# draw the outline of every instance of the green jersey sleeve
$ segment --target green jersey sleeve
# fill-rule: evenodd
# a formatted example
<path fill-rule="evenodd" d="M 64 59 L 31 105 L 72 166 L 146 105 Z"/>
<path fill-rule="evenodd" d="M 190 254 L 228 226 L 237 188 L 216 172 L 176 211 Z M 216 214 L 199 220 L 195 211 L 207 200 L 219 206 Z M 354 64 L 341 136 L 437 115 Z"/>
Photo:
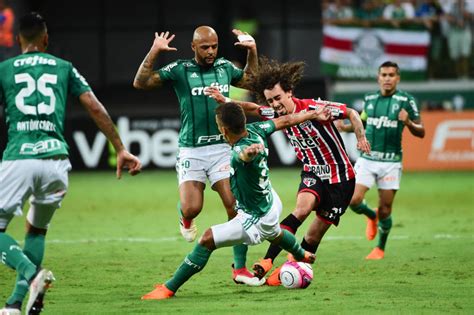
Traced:
<path fill-rule="evenodd" d="M 91 91 L 91 88 L 86 80 L 78 71 L 75 67 L 71 65 L 71 68 L 69 72 L 69 90 L 72 95 L 76 97 L 77 97 L 86 92 Z"/>
<path fill-rule="evenodd" d="M 403 108 L 407 111 L 411 120 L 419 120 L 420 118 L 420 114 L 418 108 L 418 106 L 414 97 L 412 96 L 408 96 L 408 101 L 404 104 Z"/>
<path fill-rule="evenodd" d="M 161 80 L 164 81 L 173 81 L 177 79 L 178 75 L 175 70 L 178 68 L 178 61 L 175 61 L 159 69 L 158 72 L 159 75 Z"/>
<path fill-rule="evenodd" d="M 275 128 L 275 123 L 271 120 L 267 120 L 269 121 L 258 122 L 248 125 L 249 130 L 255 131 L 257 133 L 265 139 L 266 138 L 274 132 L 276 131 Z"/>

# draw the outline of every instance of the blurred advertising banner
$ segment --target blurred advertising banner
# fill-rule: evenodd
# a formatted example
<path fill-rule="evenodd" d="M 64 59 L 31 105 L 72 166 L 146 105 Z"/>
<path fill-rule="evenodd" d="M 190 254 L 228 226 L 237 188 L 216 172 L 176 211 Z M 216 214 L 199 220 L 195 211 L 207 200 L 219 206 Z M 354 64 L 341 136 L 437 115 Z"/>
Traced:
<path fill-rule="evenodd" d="M 179 117 L 163 117 L 129 116 L 119 116 L 113 118 L 117 129 L 121 136 L 124 144 L 131 152 L 139 157 L 144 168 L 175 168 L 176 156 L 178 148 L 178 136 L 180 125 Z M 101 169 L 114 168 L 116 163 L 114 150 L 105 137 L 87 116 L 80 115 L 67 120 L 65 136 L 70 148 L 70 159 L 74 169 Z M 299 165 L 292 147 L 283 132 L 277 132 L 271 135 L 269 143 L 271 153 L 269 159 L 270 166 L 288 166 Z"/>
<path fill-rule="evenodd" d="M 403 166 L 405 170 L 474 170 L 474 111 L 456 112 L 438 112 L 423 112 L 421 116 L 425 126 L 426 134 L 424 139 L 417 138 L 411 135 L 409 131 L 405 127 L 403 138 Z"/>
<path fill-rule="evenodd" d="M 420 80 L 426 78 L 428 48 L 430 44 L 430 35 L 427 29 L 411 29 L 384 27 L 376 27 L 368 28 L 360 26 L 347 26 L 323 25 L 323 43 L 320 55 L 322 73 L 334 78 L 351 79 L 372 79 L 377 72 L 378 66 L 384 62 L 390 60 L 398 63 L 403 78 L 409 80 Z"/>

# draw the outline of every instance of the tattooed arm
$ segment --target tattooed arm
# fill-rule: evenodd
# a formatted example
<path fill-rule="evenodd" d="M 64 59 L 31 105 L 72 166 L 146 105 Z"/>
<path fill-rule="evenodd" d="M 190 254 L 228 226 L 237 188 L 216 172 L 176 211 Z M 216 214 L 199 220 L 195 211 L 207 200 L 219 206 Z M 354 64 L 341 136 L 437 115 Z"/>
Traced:
<path fill-rule="evenodd" d="M 357 140 L 357 148 L 362 151 L 368 154 L 370 154 L 370 145 L 366 138 L 365 133 L 364 127 L 363 126 L 362 121 L 359 115 L 355 110 L 348 108 L 347 109 L 347 115 L 351 123 L 353 132 L 355 133 Z"/>
<path fill-rule="evenodd" d="M 134 79 L 133 86 L 137 89 L 151 89 L 160 86 L 162 82 L 158 72 L 153 70 L 154 65 L 159 53 L 162 51 L 176 51 L 177 49 L 173 47 L 169 47 L 169 43 L 173 40 L 175 36 L 174 34 L 170 36 L 168 30 L 167 32 L 155 33 L 155 39 L 151 48 L 149 52 L 144 59 L 140 66 Z"/>

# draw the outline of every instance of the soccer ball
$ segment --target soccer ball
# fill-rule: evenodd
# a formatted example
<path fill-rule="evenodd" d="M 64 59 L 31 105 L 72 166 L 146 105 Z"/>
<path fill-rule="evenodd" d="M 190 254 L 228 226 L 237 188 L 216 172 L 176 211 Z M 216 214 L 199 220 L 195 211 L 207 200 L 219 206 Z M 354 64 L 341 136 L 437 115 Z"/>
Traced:
<path fill-rule="evenodd" d="M 309 286 L 313 278 L 313 271 L 311 265 L 306 263 L 301 262 L 287 261 L 282 265 L 280 272 L 280 279 L 283 286 L 290 289 L 301 288 L 305 288 Z"/>

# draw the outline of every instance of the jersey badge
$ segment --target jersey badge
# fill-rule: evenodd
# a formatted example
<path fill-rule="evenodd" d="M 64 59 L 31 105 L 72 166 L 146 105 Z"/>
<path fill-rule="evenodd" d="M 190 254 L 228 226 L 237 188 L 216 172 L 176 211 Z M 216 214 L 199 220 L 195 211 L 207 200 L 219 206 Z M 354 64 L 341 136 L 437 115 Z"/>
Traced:
<path fill-rule="evenodd" d="M 308 187 L 310 187 L 316 184 L 316 179 L 309 177 L 307 177 L 303 179 L 303 183 Z"/>
<path fill-rule="evenodd" d="M 391 109 L 392 113 L 393 113 L 397 112 L 400 108 L 400 105 L 397 103 L 396 103 L 392 105 L 392 111 Z"/>
<path fill-rule="evenodd" d="M 190 76 L 190 78 L 198 78 L 199 77 L 196 72 L 193 72 Z"/>

